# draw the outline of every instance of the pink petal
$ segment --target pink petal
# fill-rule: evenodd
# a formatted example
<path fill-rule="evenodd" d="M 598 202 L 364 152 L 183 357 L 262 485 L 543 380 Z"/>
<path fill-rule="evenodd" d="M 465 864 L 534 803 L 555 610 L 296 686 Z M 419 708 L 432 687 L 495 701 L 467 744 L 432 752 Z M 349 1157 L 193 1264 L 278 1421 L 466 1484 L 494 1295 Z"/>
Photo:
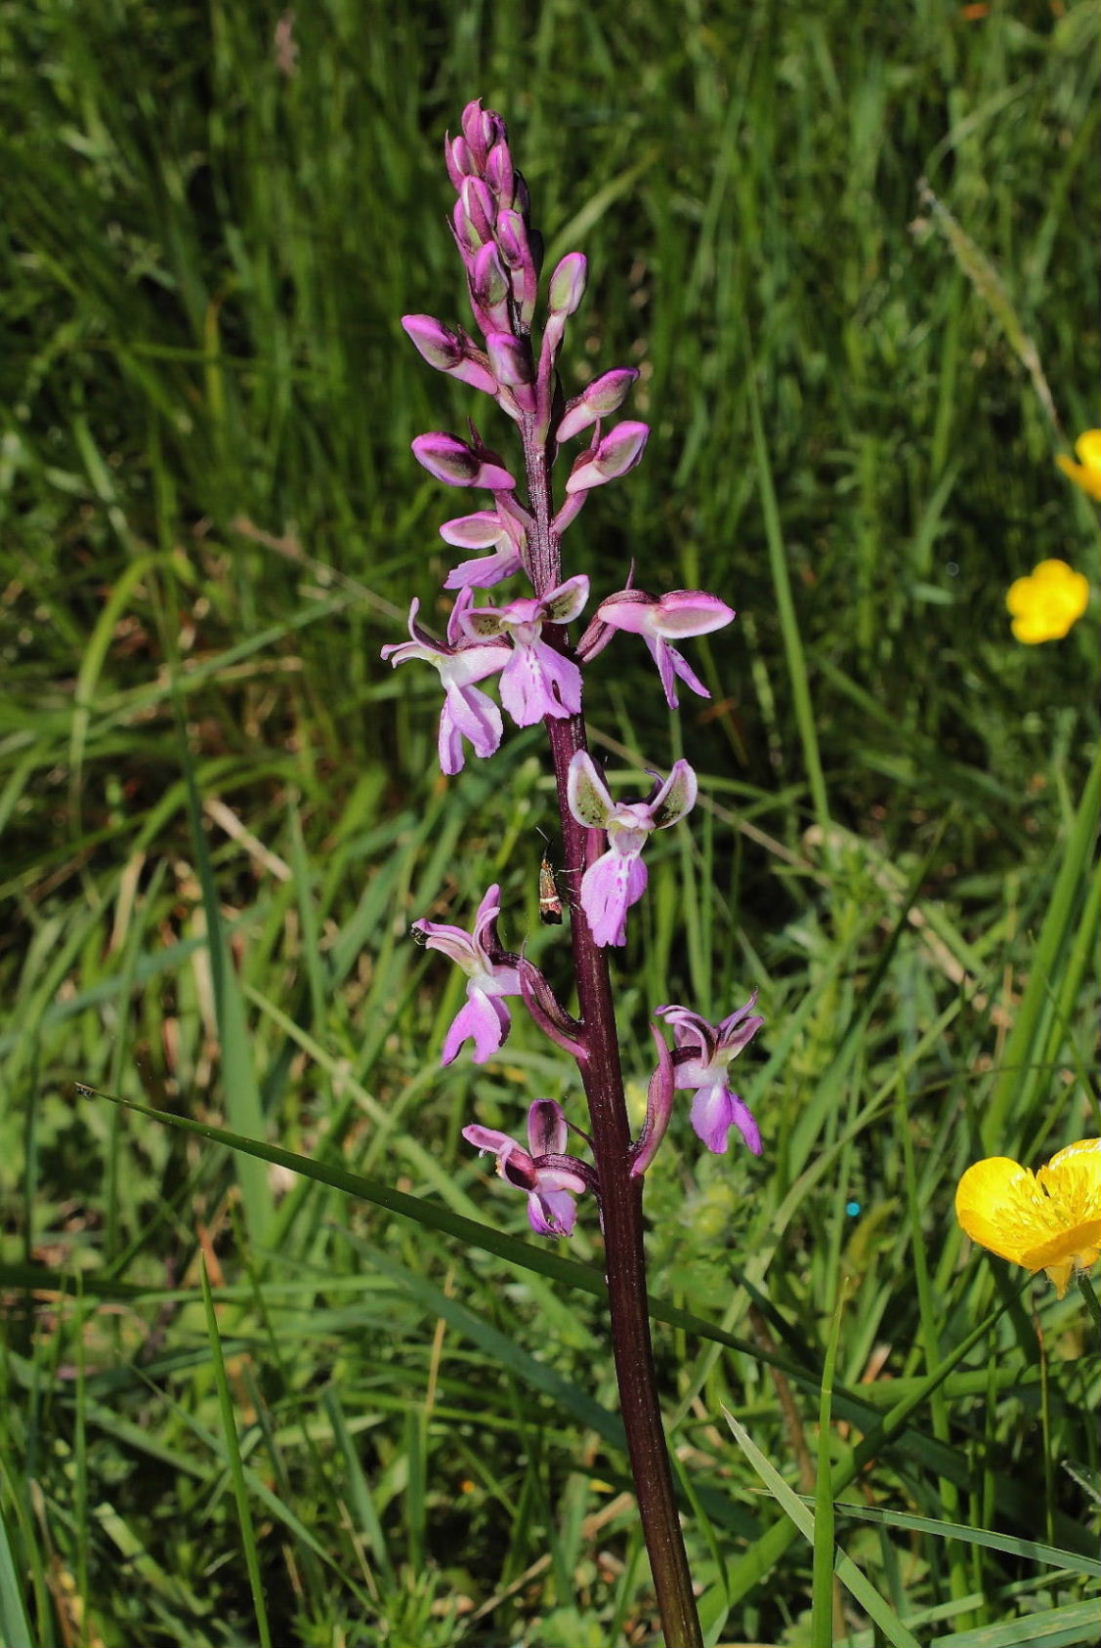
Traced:
<path fill-rule="evenodd" d="M 479 757 L 486 758 L 498 750 L 503 732 L 503 724 L 499 707 L 485 694 L 473 686 L 462 689 L 450 689 L 446 695 L 444 713 L 458 730 L 471 744 Z"/>
<path fill-rule="evenodd" d="M 474 1043 L 473 1059 L 475 1063 L 485 1063 L 499 1050 L 507 1036 L 511 1025 L 509 1009 L 502 1000 L 488 996 L 481 988 L 471 982 L 468 986 L 468 999 L 454 1019 L 446 1037 L 440 1063 L 446 1066 L 454 1060 L 464 1042 L 471 1038 Z"/>
<path fill-rule="evenodd" d="M 567 1190 L 541 1189 L 529 1195 L 529 1220 L 531 1227 L 538 1235 L 568 1236 L 574 1227 L 577 1215 L 576 1203 L 572 1194 Z"/>
<path fill-rule="evenodd" d="M 581 880 L 581 903 L 597 946 L 622 945 L 626 943 L 626 913 L 628 908 L 642 896 L 648 879 L 646 868 L 639 858 L 627 858 L 614 851 L 608 851 L 589 868 Z"/>
<path fill-rule="evenodd" d="M 489 588 L 520 571 L 522 566 L 520 555 L 508 545 L 503 545 L 491 555 L 469 559 L 456 566 L 447 576 L 444 587 L 448 589 Z"/>
<path fill-rule="evenodd" d="M 724 1086 L 717 1083 L 700 1089 L 693 1103 L 691 1114 L 692 1126 L 702 1141 L 713 1153 L 722 1154 L 727 1150 L 729 1129 L 736 1126 L 753 1154 L 760 1155 L 763 1149 L 758 1124 L 742 1098 Z"/>
<path fill-rule="evenodd" d="M 520 1149 L 516 1141 L 505 1133 L 476 1124 L 472 1124 L 462 1129 L 462 1136 L 480 1151 L 489 1151 L 497 1155 L 510 1150 Z"/>
<path fill-rule="evenodd" d="M 500 678 L 501 703 L 518 726 L 535 725 L 545 717 L 563 718 L 580 713 L 581 702 L 581 676 L 577 666 L 540 640 L 517 644 Z"/>

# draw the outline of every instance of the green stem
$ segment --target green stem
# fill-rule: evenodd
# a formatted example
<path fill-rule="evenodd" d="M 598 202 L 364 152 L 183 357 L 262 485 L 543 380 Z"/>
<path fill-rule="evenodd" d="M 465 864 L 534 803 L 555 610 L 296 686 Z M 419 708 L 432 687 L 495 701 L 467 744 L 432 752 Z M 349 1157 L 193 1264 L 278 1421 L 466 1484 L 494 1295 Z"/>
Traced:
<path fill-rule="evenodd" d="M 1079 1289 L 1084 1299 L 1098 1333 L 1101 1338 L 1101 1303 L 1098 1299 L 1091 1280 L 1087 1272 L 1083 1270 L 1078 1272 L 1077 1279 Z"/>

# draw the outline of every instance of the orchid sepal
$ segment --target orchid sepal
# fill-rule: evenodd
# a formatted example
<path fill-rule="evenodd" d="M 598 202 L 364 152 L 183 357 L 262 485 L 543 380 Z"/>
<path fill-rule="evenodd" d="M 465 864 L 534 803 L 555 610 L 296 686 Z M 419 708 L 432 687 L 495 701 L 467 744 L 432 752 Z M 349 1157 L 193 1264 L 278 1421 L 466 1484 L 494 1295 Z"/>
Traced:
<path fill-rule="evenodd" d="M 522 998 L 538 1028 L 582 1066 L 589 1060 L 589 1050 L 584 1038 L 584 1026 L 563 1008 L 543 972 L 525 957 L 520 957 L 516 964 Z"/>
<path fill-rule="evenodd" d="M 631 1177 L 640 1177 L 646 1172 L 667 1130 L 672 1112 L 675 1093 L 675 1068 L 673 1056 L 664 1037 L 656 1026 L 651 1024 L 650 1029 L 658 1051 L 658 1064 L 648 1084 L 647 1111 L 643 1128 L 632 1150 Z"/>

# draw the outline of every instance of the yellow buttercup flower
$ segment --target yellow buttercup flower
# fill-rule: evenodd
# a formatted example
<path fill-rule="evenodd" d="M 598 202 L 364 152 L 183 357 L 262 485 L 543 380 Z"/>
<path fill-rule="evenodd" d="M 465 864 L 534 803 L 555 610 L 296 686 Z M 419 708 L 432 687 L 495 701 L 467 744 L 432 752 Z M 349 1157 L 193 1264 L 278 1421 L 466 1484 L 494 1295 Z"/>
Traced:
<path fill-rule="evenodd" d="M 1055 1284 L 1060 1298 L 1065 1295 L 1073 1272 L 1089 1269 L 1101 1255 L 1101 1137 L 1079 1141 L 1061 1150 L 1035 1174 L 1009 1158 L 993 1157 L 974 1164 L 965 1172 L 956 1191 L 956 1217 L 968 1236 L 994 1253 L 1034 1272 L 1044 1270 Z"/>
<path fill-rule="evenodd" d="M 1093 499 L 1101 501 L 1101 429 L 1091 429 L 1083 433 L 1075 443 L 1075 451 L 1080 462 L 1076 462 L 1064 454 L 1059 454 L 1055 460 L 1063 472 Z"/>
<path fill-rule="evenodd" d="M 1006 605 L 1013 618 L 1012 631 L 1017 640 L 1030 644 L 1063 638 L 1086 610 L 1090 592 L 1087 578 L 1060 559 L 1047 559 L 1038 564 L 1030 575 L 1015 580 L 1007 592 Z"/>

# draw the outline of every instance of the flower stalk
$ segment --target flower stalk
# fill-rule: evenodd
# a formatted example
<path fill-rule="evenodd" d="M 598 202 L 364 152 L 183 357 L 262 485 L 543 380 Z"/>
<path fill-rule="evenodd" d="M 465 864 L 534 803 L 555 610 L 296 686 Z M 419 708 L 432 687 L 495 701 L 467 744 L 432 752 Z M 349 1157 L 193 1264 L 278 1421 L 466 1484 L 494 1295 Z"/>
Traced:
<path fill-rule="evenodd" d="M 570 634 L 591 596 L 588 575 L 563 576 L 562 539 L 594 488 L 622 480 L 643 458 L 649 426 L 630 419 L 605 427 L 638 378 L 633 368 L 606 371 L 565 401 L 556 368 L 567 324 L 584 296 L 588 265 L 580 252 L 566 255 L 551 274 L 542 336 L 534 337 L 542 243 L 529 221 L 528 190 L 513 161 L 503 120 L 474 101 L 463 112 L 461 134 L 445 143 L 447 171 L 458 197 L 450 220 L 482 342 L 427 315 L 405 316 L 404 329 L 427 364 L 490 398 L 517 428 L 523 453 L 522 483 L 471 424 L 469 439 L 432 431 L 413 441 L 414 456 L 441 483 L 489 490 L 493 506 L 446 522 L 440 536 L 457 548 L 490 551 L 455 566 L 444 587 L 458 592 L 442 644 L 421 628 L 413 601 L 409 640 L 383 649 L 392 664 L 423 661 L 437 669 L 445 692 L 438 739 L 441 770 L 461 773 L 469 745 L 478 760 L 493 757 L 504 735 L 504 717 L 484 688 L 496 676 L 501 707 L 515 726 L 543 723 L 548 734 L 564 850 L 563 909 L 568 907 L 577 1013 L 568 1012 L 534 963 L 505 949 L 497 933 L 501 888 L 487 889 L 469 932 L 449 924 L 415 922 L 417 935 L 467 972 L 467 999 L 444 1040 L 443 1063 L 450 1063 L 469 1040 L 477 1063 L 495 1057 L 511 1030 L 509 999 L 519 997 L 535 1025 L 575 1060 L 589 1110 L 584 1132 L 554 1099 L 537 1099 L 528 1110 L 526 1147 L 511 1134 L 472 1122 L 462 1131 L 469 1144 L 494 1156 L 501 1179 L 527 1194 L 529 1223 L 540 1236 L 569 1236 L 584 1196 L 597 1199 L 605 1244 L 611 1339 L 628 1450 L 667 1648 L 699 1648 L 702 1639 L 658 1397 L 647 1303 L 643 1210 L 643 1181 L 670 1124 L 676 1089 L 695 1090 L 691 1122 L 706 1147 L 720 1154 L 735 1131 L 759 1154 L 761 1133 L 746 1103 L 729 1088 L 728 1065 L 762 1027 L 753 997 L 716 1027 L 685 1006 L 657 1009 L 674 1032 L 673 1048 L 654 1023 L 658 1054 L 643 1131 L 633 1140 L 627 1112 L 609 952 L 627 943 L 628 912 L 644 895 L 649 875 L 642 855 L 652 834 L 680 822 L 696 802 L 697 776 L 682 759 L 644 800 L 615 798 L 588 750 L 584 705 L 585 672 L 620 633 L 641 635 L 653 658 L 667 702 L 677 708 L 677 680 L 705 698 L 709 692 L 672 642 L 715 631 L 737 616 L 723 600 L 704 591 L 672 591 L 658 597 L 635 587 L 632 565 L 624 588 L 605 597 L 579 643 Z M 557 510 L 551 472 L 565 442 L 586 441 L 562 482 Z M 511 578 L 527 578 L 527 589 L 501 604 L 474 596 Z M 590 1151 L 591 1162 L 570 1152 L 571 1136 Z"/>

